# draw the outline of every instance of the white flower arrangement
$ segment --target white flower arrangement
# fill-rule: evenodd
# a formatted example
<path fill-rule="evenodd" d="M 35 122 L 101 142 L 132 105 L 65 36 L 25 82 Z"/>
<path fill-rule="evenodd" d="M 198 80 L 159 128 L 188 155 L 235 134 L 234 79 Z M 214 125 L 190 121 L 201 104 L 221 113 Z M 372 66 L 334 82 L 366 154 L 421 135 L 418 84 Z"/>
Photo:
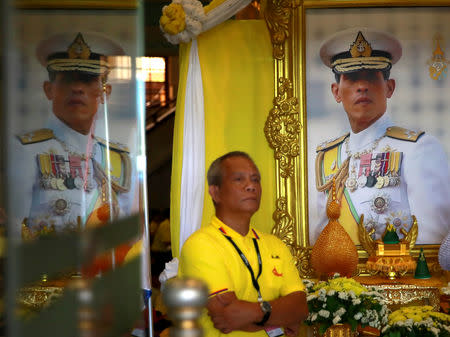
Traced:
<path fill-rule="evenodd" d="M 327 328 L 338 323 L 349 324 L 354 332 L 359 325 L 361 328 L 370 327 L 379 330 L 387 323 L 389 310 L 386 305 L 386 302 L 381 292 L 367 289 L 353 279 L 336 276 L 328 281 L 315 283 L 309 280 L 304 281 L 306 289 L 309 314 L 306 320 L 306 324 L 311 325 L 318 325 L 320 334 L 323 334 Z"/>
<path fill-rule="evenodd" d="M 323 309 L 319 311 L 318 314 L 320 316 L 325 317 L 323 318 L 328 318 L 330 316 L 330 312 L 326 310 Z"/>
<path fill-rule="evenodd" d="M 334 325 L 339 323 L 341 321 L 341 317 L 339 316 L 335 316 L 332 321 Z"/>

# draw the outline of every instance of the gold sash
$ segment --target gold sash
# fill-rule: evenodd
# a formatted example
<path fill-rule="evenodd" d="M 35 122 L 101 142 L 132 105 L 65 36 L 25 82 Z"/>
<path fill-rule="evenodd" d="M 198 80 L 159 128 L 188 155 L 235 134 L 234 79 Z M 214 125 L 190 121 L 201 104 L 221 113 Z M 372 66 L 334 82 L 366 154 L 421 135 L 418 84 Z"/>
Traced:
<path fill-rule="evenodd" d="M 341 213 L 338 221 L 344 228 L 351 238 L 355 244 L 360 244 L 358 233 L 358 229 L 359 215 L 357 214 L 348 192 L 346 188 L 344 190 L 343 196 L 340 201 L 341 203 Z M 336 174 L 342 164 L 340 155 L 342 143 L 338 146 L 335 146 L 329 150 L 325 151 L 321 170 L 323 176 L 321 178 L 324 183 L 325 181 L 325 177 Z M 328 195 L 329 191 L 328 189 L 327 193 Z"/>

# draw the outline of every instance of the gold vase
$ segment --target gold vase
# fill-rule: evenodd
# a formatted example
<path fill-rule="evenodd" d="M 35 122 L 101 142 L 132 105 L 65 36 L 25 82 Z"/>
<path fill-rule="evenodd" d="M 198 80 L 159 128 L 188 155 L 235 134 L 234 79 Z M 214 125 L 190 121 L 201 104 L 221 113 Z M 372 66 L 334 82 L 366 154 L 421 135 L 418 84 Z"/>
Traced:
<path fill-rule="evenodd" d="M 317 326 L 314 326 L 313 332 L 314 336 L 315 337 L 353 337 L 357 336 L 357 331 L 352 331 L 351 326 L 348 324 L 336 324 L 331 326 L 327 329 L 323 335 L 319 335 L 319 330 Z"/>

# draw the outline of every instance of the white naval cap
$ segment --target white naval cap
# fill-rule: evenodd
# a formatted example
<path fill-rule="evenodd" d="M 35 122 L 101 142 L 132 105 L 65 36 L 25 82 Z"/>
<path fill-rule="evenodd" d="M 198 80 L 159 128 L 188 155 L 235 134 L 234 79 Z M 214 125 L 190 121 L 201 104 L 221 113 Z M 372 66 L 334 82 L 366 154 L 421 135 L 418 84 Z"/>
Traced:
<path fill-rule="evenodd" d="M 320 56 L 324 64 L 332 69 L 334 73 L 338 74 L 347 73 L 363 70 L 389 70 L 400 58 L 402 54 L 402 48 L 400 42 L 393 36 L 385 32 L 363 27 L 354 27 L 334 34 L 323 43 L 320 49 Z"/>
<path fill-rule="evenodd" d="M 115 56 L 126 54 L 119 44 L 107 37 L 98 33 L 90 33 L 72 32 L 70 33 L 62 33 L 54 35 L 40 42 L 36 49 L 36 55 L 39 61 L 49 72 L 54 71 L 58 72 L 71 71 L 75 71 L 95 75 L 102 75 L 108 73 L 112 66 L 108 61 L 108 56 Z"/>

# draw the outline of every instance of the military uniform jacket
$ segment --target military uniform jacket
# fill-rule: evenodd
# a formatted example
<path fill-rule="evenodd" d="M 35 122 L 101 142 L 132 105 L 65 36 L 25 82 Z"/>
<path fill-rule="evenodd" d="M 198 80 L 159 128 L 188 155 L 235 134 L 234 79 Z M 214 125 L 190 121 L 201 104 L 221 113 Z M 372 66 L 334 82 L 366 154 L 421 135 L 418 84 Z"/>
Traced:
<path fill-rule="evenodd" d="M 24 219 L 29 232 L 33 235 L 43 231 L 52 229 L 58 232 L 81 229 L 87 226 L 93 226 L 106 222 L 111 216 L 115 217 L 129 213 L 131 201 L 129 190 L 132 170 L 129 152 L 125 146 L 105 141 L 92 135 L 85 136 L 68 127 L 52 114 L 47 127 L 19 135 L 13 159 L 9 164 L 13 187 L 11 193 L 12 220 L 17 223 L 17 228 L 21 228 Z"/>
<path fill-rule="evenodd" d="M 400 234 L 400 227 L 408 231 L 412 223 L 411 215 L 415 215 L 418 221 L 419 229 L 417 244 L 440 243 L 449 231 L 450 208 L 448 204 L 450 197 L 450 179 L 447 155 L 441 145 L 434 137 L 423 133 L 396 127 L 386 114 L 367 129 L 356 134 L 351 132 L 335 140 L 319 145 L 317 152 L 326 154 L 320 164 L 322 175 L 315 178 L 322 184 L 332 178 L 344 161 L 350 156 L 349 169 L 349 178 L 353 178 L 356 185 L 346 184 L 342 201 L 340 222 L 355 242 L 359 244 L 357 224 L 360 219 L 360 215 L 364 213 L 364 224 L 367 230 L 375 229 L 375 238 L 379 238 L 384 232 L 386 222 L 394 223 Z M 326 215 L 327 191 L 319 193 L 318 208 L 321 217 L 319 225 L 315 227 L 320 232 L 328 222 Z M 352 156 L 358 152 L 363 154 L 357 159 Z M 343 218 L 346 213 L 348 218 Z"/>

